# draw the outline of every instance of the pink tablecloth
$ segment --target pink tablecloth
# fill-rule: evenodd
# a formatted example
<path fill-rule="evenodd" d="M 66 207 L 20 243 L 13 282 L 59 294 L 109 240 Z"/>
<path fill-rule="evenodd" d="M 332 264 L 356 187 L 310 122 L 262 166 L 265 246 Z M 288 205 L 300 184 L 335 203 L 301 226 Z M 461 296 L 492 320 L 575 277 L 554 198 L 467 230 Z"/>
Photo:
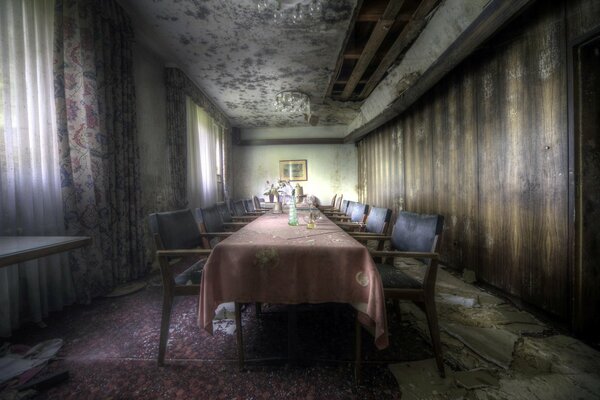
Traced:
<path fill-rule="evenodd" d="M 374 333 L 376 346 L 381 349 L 388 346 L 387 325 L 383 290 L 380 277 L 366 247 L 356 241 L 332 222 L 326 219 L 319 221 L 315 229 L 308 230 L 299 213 L 301 226 L 290 227 L 287 223 L 287 214 L 265 214 L 218 244 L 214 249 L 205 266 L 201 283 L 199 311 L 199 326 L 212 333 L 212 322 L 217 306 L 225 302 L 257 302 L 287 304 L 335 302 L 352 304 L 359 312 L 359 320 Z"/>

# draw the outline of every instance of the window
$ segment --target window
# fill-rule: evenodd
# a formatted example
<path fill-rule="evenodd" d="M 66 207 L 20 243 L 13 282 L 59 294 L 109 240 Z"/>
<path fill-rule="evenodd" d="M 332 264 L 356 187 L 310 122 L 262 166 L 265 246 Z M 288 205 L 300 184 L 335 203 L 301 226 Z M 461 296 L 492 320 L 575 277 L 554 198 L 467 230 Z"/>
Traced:
<path fill-rule="evenodd" d="M 190 208 L 205 207 L 210 206 L 223 199 L 223 185 L 222 181 L 223 161 L 223 134 L 224 129 L 203 109 L 197 105 L 188 97 L 187 102 L 187 149 L 188 153 L 187 162 L 187 186 L 188 204 Z"/>

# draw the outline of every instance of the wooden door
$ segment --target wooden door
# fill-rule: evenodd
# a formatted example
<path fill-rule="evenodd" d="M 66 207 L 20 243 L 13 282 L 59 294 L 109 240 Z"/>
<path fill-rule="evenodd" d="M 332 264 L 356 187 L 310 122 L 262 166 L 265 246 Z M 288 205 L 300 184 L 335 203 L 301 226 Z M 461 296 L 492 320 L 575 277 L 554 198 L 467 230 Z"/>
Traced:
<path fill-rule="evenodd" d="M 572 98 L 572 136 L 575 179 L 574 207 L 575 245 L 574 260 L 573 321 L 574 329 L 577 334 L 595 343 L 600 345 L 600 31 L 590 38 L 573 46 L 571 76 Z"/>

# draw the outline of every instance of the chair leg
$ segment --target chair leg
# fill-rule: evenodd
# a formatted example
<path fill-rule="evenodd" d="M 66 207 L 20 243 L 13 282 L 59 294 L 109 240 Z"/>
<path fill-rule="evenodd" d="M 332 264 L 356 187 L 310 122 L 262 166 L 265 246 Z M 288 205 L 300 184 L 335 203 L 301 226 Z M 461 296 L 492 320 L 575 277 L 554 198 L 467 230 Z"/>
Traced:
<path fill-rule="evenodd" d="M 400 304 L 400 300 L 396 299 L 391 300 L 393 301 L 394 309 L 397 315 L 397 319 L 400 321 L 402 321 L 402 314 Z"/>
<path fill-rule="evenodd" d="M 173 298 L 169 296 L 163 296 L 163 302 L 160 335 L 159 341 L 158 364 L 160 366 L 164 365 L 164 361 L 169 330 L 170 320 L 172 308 Z"/>
<path fill-rule="evenodd" d="M 433 296 L 429 296 L 431 297 L 426 298 L 424 304 L 424 308 L 432 341 L 432 344 L 439 372 L 441 377 L 444 378 L 445 374 L 442 351 L 437 315 L 435 303 Z"/>
<path fill-rule="evenodd" d="M 255 307 L 256 319 L 261 318 L 262 314 L 262 303 L 258 302 L 255 302 Z"/>
<path fill-rule="evenodd" d="M 238 364 L 240 370 L 242 370 L 244 365 L 244 350 L 242 330 L 241 315 L 241 304 L 235 301 L 235 314 L 236 328 L 236 332 L 238 351 Z"/>
<path fill-rule="evenodd" d="M 355 326 L 355 366 L 354 370 L 355 386 L 359 386 L 361 382 L 361 358 L 362 336 L 362 327 L 358 319 L 358 314 L 357 316 Z"/>

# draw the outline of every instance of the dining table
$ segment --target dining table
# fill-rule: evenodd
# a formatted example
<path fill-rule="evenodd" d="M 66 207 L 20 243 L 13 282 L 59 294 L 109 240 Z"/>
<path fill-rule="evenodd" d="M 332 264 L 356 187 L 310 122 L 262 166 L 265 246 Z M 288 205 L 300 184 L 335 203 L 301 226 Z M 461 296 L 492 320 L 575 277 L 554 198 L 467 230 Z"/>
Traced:
<path fill-rule="evenodd" d="M 266 213 L 218 243 L 213 249 L 204 267 L 200 290 L 198 323 L 200 327 L 211 333 L 216 309 L 221 303 L 262 303 L 291 305 L 295 304 L 342 303 L 351 304 L 357 311 L 357 322 L 372 333 L 375 346 L 379 349 L 387 348 L 388 341 L 384 294 L 381 279 L 368 249 L 331 221 L 324 216 L 309 230 L 301 210 L 298 214 L 299 226 L 289 226 L 287 214 Z"/>

